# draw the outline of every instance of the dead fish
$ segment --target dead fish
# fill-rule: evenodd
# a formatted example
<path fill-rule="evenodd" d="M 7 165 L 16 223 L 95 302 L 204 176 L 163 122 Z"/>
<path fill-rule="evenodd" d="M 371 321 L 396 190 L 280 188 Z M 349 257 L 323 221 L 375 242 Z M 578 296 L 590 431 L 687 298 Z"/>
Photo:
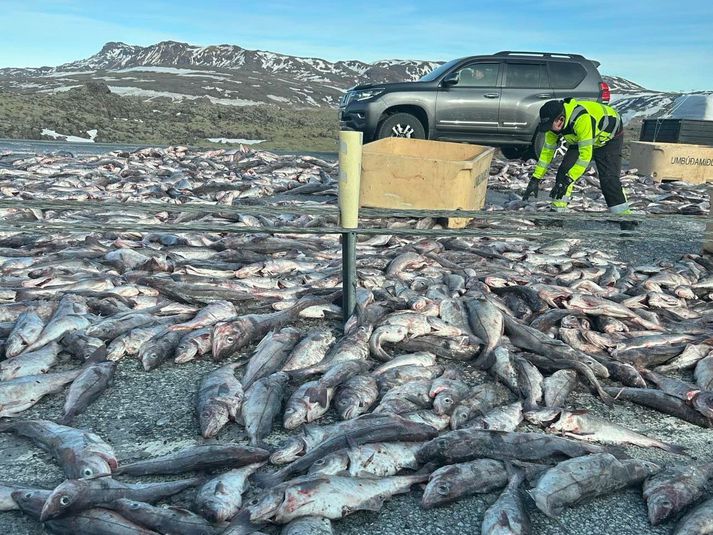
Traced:
<path fill-rule="evenodd" d="M 712 512 L 713 506 L 713 499 L 709 499 L 696 507 L 680 520 L 675 529 L 674 535 L 703 535 L 713 532 Z"/>
<path fill-rule="evenodd" d="M 349 379 L 344 383 L 337 387 L 335 395 L 335 407 L 341 419 L 346 420 L 354 418 L 367 412 L 376 401 L 379 395 L 379 391 L 376 380 L 372 375 L 357 375 Z"/>
<path fill-rule="evenodd" d="M 420 463 L 434 462 L 444 464 L 462 462 L 484 457 L 502 460 L 516 460 L 540 462 L 584 455 L 591 453 L 599 453 L 607 451 L 603 447 L 539 433 L 507 432 L 465 428 L 443 434 L 423 445 L 416 456 Z"/>
<path fill-rule="evenodd" d="M 543 386 L 544 378 L 538 369 L 526 359 L 515 355 L 513 360 L 515 369 L 517 374 L 517 382 L 521 397 L 524 399 L 524 410 L 528 411 L 532 410 L 536 410 L 543 397 Z"/>
<path fill-rule="evenodd" d="M 146 371 L 151 371 L 170 358 L 174 355 L 176 347 L 184 334 L 180 332 L 168 331 L 164 328 L 161 332 L 142 344 L 138 351 L 138 355 Z"/>
<path fill-rule="evenodd" d="M 565 508 L 598 496 L 604 495 L 622 488 L 642 482 L 645 478 L 657 472 L 660 468 L 654 463 L 633 459 L 619 460 L 609 453 L 598 453 L 571 459 L 561 462 L 543 474 L 533 490 L 529 491 L 538 509 L 550 517 L 558 517 Z"/>
<path fill-rule="evenodd" d="M 530 519 L 524 501 L 521 488 L 524 480 L 524 473 L 517 469 L 511 469 L 508 483 L 498 499 L 485 511 L 481 528 L 481 535 L 497 535 L 506 533 L 514 535 L 530 535 Z"/>
<path fill-rule="evenodd" d="M 637 404 L 652 408 L 656 410 L 676 417 L 698 426 L 705 427 L 711 427 L 711 421 L 696 410 L 687 405 L 684 401 L 669 395 L 657 389 L 624 387 L 626 388 L 612 387 L 604 387 L 606 391 L 616 399 L 630 401 Z"/>
<path fill-rule="evenodd" d="M 23 352 L 26 347 L 34 343 L 39 337 L 45 325 L 41 317 L 33 310 L 28 310 L 21 313 L 17 319 L 12 330 L 7 337 L 5 348 L 6 357 L 11 358 Z"/>
<path fill-rule="evenodd" d="M 227 321 L 238 316 L 237 312 L 233 303 L 229 301 L 222 300 L 214 302 L 201 309 L 192 320 L 182 323 L 175 324 L 169 327 L 169 330 L 182 331 L 198 329 L 213 325 L 222 321 Z"/>
<path fill-rule="evenodd" d="M 487 299 L 470 299 L 465 301 L 469 324 L 472 331 L 476 336 L 485 342 L 485 344 L 479 357 L 474 361 L 474 365 L 484 368 L 488 368 L 493 364 L 492 352 L 498 344 L 503 333 L 504 326 L 502 313 Z"/>
<path fill-rule="evenodd" d="M 111 475 L 117 468 L 118 464 L 113 449 L 97 435 L 84 431 L 45 420 L 33 420 L 16 419 L 0 424 L 0 431 L 10 431 L 27 438 L 50 453 L 61 465 L 67 477 L 72 479 L 85 478 L 93 478 Z"/>
<path fill-rule="evenodd" d="M 174 353 L 174 362 L 180 364 L 188 362 L 204 356 L 210 353 L 212 346 L 212 336 L 213 334 L 212 327 L 205 327 L 187 333 L 180 339 Z"/>
<path fill-rule="evenodd" d="M 270 434 L 274 420 L 281 410 L 287 384 L 289 380 L 289 376 L 283 372 L 278 372 L 255 381 L 246 392 L 242 410 L 242 416 L 252 445 L 255 446 L 262 443 L 263 438 Z"/>
<path fill-rule="evenodd" d="M 327 302 L 331 302 L 331 298 L 321 298 L 308 296 L 301 299 L 291 308 L 281 311 L 265 314 L 254 314 L 242 316 L 230 322 L 222 322 L 215 325 L 213 333 L 213 343 L 212 352 L 213 358 L 219 360 L 224 358 L 257 339 L 264 337 L 268 332 L 282 328 L 288 323 L 296 319 L 299 312 L 308 307 Z"/>
<path fill-rule="evenodd" d="M 507 483 L 507 472 L 502 461 L 490 459 L 478 459 L 473 461 L 449 465 L 440 468 L 431 474 L 424 492 L 421 504 L 425 509 L 444 505 L 474 494 L 485 494 L 504 487 Z"/>
<path fill-rule="evenodd" d="M 587 441 L 591 441 L 614 445 L 631 444 L 643 447 L 655 447 L 672 453 L 685 454 L 684 447 L 666 443 L 651 437 L 642 434 L 625 427 L 592 415 L 585 410 L 571 411 L 561 410 L 559 419 L 551 424 L 548 430 L 560 433 L 568 437 Z"/>
<path fill-rule="evenodd" d="M 217 523 L 230 520 L 240 510 L 242 503 L 242 494 L 247 490 L 249 477 L 259 468 L 264 465 L 264 462 L 259 462 L 236 469 L 231 470 L 218 476 L 203 484 L 197 492 L 195 500 L 197 511 L 211 522 Z"/>
<path fill-rule="evenodd" d="M 15 357 L 0 362 L 0 381 L 9 381 L 20 377 L 43 374 L 58 363 L 58 356 L 60 349 L 59 345 L 55 342 L 51 342 L 41 348 L 33 351 L 26 351 Z"/>
<path fill-rule="evenodd" d="M 216 436 L 229 420 L 235 421 L 238 415 L 244 399 L 244 394 L 242 384 L 235 376 L 235 369 L 241 365 L 237 363 L 232 363 L 216 369 L 202 378 L 196 397 L 196 409 L 202 436 L 208 438 Z"/>
<path fill-rule="evenodd" d="M 706 485 L 713 476 L 713 463 L 706 463 L 666 468 L 660 472 L 648 478 L 643 484 L 643 497 L 647 506 L 649 519 L 652 526 L 656 526 L 669 519 L 674 517 L 704 495 Z"/>
<path fill-rule="evenodd" d="M 713 390 L 713 355 L 710 355 L 697 362 L 694 375 L 697 385 L 703 390 L 709 391 Z"/>
<path fill-rule="evenodd" d="M 158 507 L 141 501 L 122 498 L 103 505 L 117 512 L 130 521 L 160 533 L 168 533 L 178 535 L 214 535 L 218 532 L 206 519 L 187 510 L 175 507 Z"/>
<path fill-rule="evenodd" d="M 309 367 L 319 364 L 324 358 L 327 352 L 334 342 L 335 337 L 331 330 L 327 328 L 321 328 L 310 331 L 301 341 L 297 343 L 284 364 L 281 370 L 286 372 Z"/>
<path fill-rule="evenodd" d="M 269 455 L 269 451 L 259 448 L 229 444 L 204 444 L 195 446 L 170 454 L 120 466 L 115 472 L 117 474 L 135 476 L 176 474 L 193 471 L 226 468 L 234 468 L 265 461 Z"/>
<path fill-rule="evenodd" d="M 80 369 L 71 371 L 26 376 L 11 380 L 0 382 L 0 417 L 13 416 L 31 407 L 47 394 L 60 392 L 66 384 L 71 382 L 81 373 Z"/>
<path fill-rule="evenodd" d="M 60 341 L 63 349 L 81 361 L 88 361 L 97 362 L 106 359 L 107 355 L 107 347 L 103 339 L 90 336 L 81 331 L 73 331 L 64 335 Z"/>
<path fill-rule="evenodd" d="M 117 481 L 108 476 L 94 479 L 66 480 L 55 488 L 47 498 L 40 514 L 40 522 L 85 510 L 95 506 L 111 503 L 118 499 L 125 498 L 138 501 L 149 502 L 154 502 L 178 493 L 199 483 L 202 479 L 198 478 L 167 482 L 140 484 L 130 484 Z"/>
<path fill-rule="evenodd" d="M 72 383 L 68 391 L 64 406 L 64 414 L 59 423 L 67 425 L 73 421 L 76 416 L 82 412 L 95 400 L 102 394 L 113 378 L 116 367 L 116 363 L 111 361 L 104 361 L 89 364 L 83 368 L 80 374 Z"/>
<path fill-rule="evenodd" d="M 544 379 L 543 384 L 545 407 L 552 408 L 558 408 L 563 407 L 569 394 L 573 391 L 577 384 L 577 375 L 575 371 L 571 370 L 558 370 L 550 376 Z"/>
<path fill-rule="evenodd" d="M 286 429 L 294 429 L 305 423 L 309 423 L 323 416 L 328 410 L 334 392 L 334 388 L 326 388 L 319 390 L 319 381 L 310 381 L 301 385 L 292 395 L 288 401 L 283 416 L 283 427 Z M 315 395 L 312 394 L 318 390 L 322 393 Z"/>

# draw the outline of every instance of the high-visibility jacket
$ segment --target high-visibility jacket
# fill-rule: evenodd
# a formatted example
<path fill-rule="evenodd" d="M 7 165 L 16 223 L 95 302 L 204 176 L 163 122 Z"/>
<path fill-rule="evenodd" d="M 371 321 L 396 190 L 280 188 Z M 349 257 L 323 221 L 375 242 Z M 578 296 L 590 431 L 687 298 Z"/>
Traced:
<path fill-rule="evenodd" d="M 573 98 L 564 99 L 565 121 L 563 129 L 558 133 L 546 131 L 544 145 L 533 174 L 534 178 L 541 179 L 545 174 L 554 156 L 560 137 L 564 138 L 569 145 L 576 144 L 579 151 L 579 158 L 567 173 L 570 179 L 574 181 L 581 177 L 591 162 L 594 149 L 602 147 L 614 137 L 619 131 L 622 123 L 621 118 L 616 110 L 610 106 L 591 101 L 578 101 Z"/>

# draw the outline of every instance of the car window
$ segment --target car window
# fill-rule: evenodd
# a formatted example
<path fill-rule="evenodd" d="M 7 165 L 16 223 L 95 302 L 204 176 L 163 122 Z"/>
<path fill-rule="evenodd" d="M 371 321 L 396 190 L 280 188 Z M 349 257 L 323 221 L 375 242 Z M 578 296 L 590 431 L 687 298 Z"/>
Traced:
<path fill-rule="evenodd" d="M 458 80 L 457 87 L 493 87 L 497 86 L 499 67 L 499 63 L 472 63 L 462 68 L 457 72 Z"/>
<path fill-rule="evenodd" d="M 544 64 L 528 63 L 508 63 L 505 87 L 510 88 L 544 88 L 548 87 L 545 66 Z"/>
<path fill-rule="evenodd" d="M 431 81 L 435 80 L 444 73 L 449 70 L 459 62 L 462 61 L 459 59 L 455 59 L 441 65 L 429 73 L 428 73 L 420 78 L 419 81 Z"/>
<path fill-rule="evenodd" d="M 553 88 L 571 89 L 576 87 L 586 76 L 586 71 L 583 66 L 576 63 L 566 62 L 551 62 L 549 65 L 550 78 Z"/>

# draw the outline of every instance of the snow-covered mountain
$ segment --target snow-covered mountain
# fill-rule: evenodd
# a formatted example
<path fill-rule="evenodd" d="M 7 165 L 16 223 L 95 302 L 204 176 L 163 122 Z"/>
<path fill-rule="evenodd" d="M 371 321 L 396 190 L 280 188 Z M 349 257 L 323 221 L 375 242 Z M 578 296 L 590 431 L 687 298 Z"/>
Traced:
<path fill-rule="evenodd" d="M 359 83 L 409 81 L 416 80 L 439 65 L 439 61 L 403 60 L 386 60 L 370 63 L 353 60 L 330 62 L 322 59 L 291 56 L 267 51 L 248 50 L 235 45 L 197 46 L 171 40 L 144 47 L 109 41 L 96 55 L 59 66 L 25 69 L 0 69 L 0 90 L 27 93 L 56 93 L 84 86 L 89 81 L 105 83 L 114 94 L 140 96 L 148 100 L 163 97 L 176 100 L 206 98 L 217 104 L 244 106 L 263 104 L 287 105 L 301 107 L 335 107 L 341 94 L 347 89 Z M 611 88 L 613 105 L 619 109 L 627 121 L 638 116 L 659 116 L 669 112 L 679 94 L 649 90 L 624 78 L 605 77 Z"/>

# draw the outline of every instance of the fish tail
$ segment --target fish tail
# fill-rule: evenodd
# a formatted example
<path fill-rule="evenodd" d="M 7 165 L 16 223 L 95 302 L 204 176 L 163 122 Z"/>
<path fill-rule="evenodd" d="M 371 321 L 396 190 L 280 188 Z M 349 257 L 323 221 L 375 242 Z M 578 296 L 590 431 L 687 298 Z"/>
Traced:
<path fill-rule="evenodd" d="M 688 456 L 687 449 L 682 446 L 665 442 L 661 442 L 662 449 L 671 453 Z"/>

